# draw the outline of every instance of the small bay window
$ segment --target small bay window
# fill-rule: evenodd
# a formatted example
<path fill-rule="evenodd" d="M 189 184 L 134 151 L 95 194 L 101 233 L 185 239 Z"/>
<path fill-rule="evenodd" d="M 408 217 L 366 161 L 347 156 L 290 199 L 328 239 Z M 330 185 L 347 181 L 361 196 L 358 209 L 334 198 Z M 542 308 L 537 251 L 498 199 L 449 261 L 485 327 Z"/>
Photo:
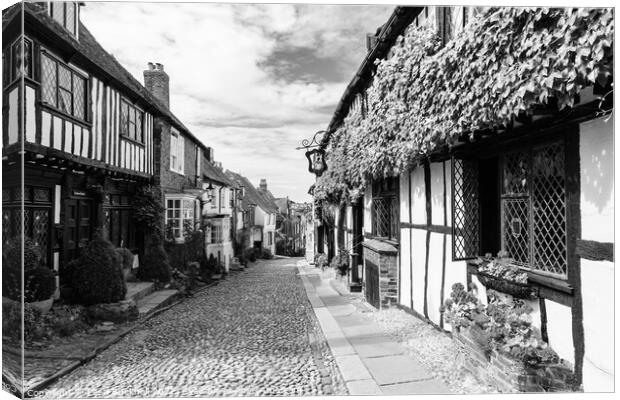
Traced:
<path fill-rule="evenodd" d="M 184 242 L 184 237 L 185 225 L 188 223 L 193 225 L 195 222 L 195 217 L 196 199 L 166 197 L 166 225 L 168 230 L 174 239 L 178 242 Z"/>

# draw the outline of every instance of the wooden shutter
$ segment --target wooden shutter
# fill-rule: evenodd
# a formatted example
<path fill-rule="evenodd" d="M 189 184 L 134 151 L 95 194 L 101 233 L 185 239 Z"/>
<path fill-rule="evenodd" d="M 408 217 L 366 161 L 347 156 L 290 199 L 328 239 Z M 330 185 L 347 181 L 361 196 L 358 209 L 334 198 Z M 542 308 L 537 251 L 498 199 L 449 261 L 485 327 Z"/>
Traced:
<path fill-rule="evenodd" d="M 452 157 L 452 207 L 453 261 L 462 260 L 474 258 L 478 256 L 480 251 L 480 224 L 479 201 L 479 185 L 478 162 L 475 160 L 467 160 Z"/>

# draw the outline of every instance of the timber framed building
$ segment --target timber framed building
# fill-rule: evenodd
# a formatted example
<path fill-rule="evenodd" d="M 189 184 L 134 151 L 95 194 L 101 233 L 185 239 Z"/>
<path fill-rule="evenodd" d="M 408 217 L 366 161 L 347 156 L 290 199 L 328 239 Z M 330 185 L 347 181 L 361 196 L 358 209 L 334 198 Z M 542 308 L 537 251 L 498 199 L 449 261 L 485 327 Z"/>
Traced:
<path fill-rule="evenodd" d="M 473 142 L 464 134 L 454 145 L 437 147 L 418 156 L 410 167 L 388 178 L 368 180 L 359 196 L 351 196 L 339 204 L 325 198 L 314 201 L 324 221 L 317 231 L 316 251 L 334 256 L 337 248 L 345 247 L 352 252 L 352 281 L 362 280 L 367 300 L 377 307 L 395 306 L 408 310 L 444 330 L 451 330 L 450 324 L 444 324 L 442 306 L 454 283 L 475 284 L 481 301 L 486 302 L 487 282 L 474 259 L 504 251 L 528 277 L 528 285 L 538 296 L 525 302 L 533 309 L 533 324 L 559 356 L 573 366 L 576 378 L 585 391 L 613 391 L 614 364 L 609 348 L 613 345 L 613 177 L 613 124 L 610 120 L 613 108 L 608 77 L 607 83 L 586 85 L 564 110 L 559 110 L 552 101 L 520 115 L 506 126 L 475 133 Z M 473 16 L 484 11 L 474 7 L 397 7 L 387 23 L 380 29 L 356 75 L 347 88 L 327 129 L 326 147 L 328 164 L 330 143 L 348 117 L 364 120 L 369 110 L 368 90 L 376 77 L 377 61 L 391 58 L 395 46 L 412 30 L 428 26 L 437 33 L 443 46 L 468 29 Z M 329 168 L 314 187 L 315 198 L 322 179 L 330 174 Z M 394 126 L 385 123 L 385 135 Z M 443 96 L 448 94 L 432 93 L 427 96 Z"/>

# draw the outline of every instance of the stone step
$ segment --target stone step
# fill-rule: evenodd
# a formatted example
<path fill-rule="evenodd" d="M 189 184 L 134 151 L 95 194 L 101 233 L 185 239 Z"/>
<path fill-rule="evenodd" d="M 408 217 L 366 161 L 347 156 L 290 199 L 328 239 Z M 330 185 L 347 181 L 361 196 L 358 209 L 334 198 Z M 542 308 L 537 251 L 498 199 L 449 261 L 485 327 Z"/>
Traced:
<path fill-rule="evenodd" d="M 137 303 L 140 300 L 154 292 L 155 287 L 153 282 L 127 282 L 127 292 L 125 297 L 126 301 L 130 299 Z"/>
<path fill-rule="evenodd" d="M 178 290 L 168 289 L 170 290 L 163 290 L 154 292 L 145 297 L 141 299 L 137 302 L 137 306 L 141 317 L 151 313 L 170 304 L 176 299 L 178 294 Z"/>

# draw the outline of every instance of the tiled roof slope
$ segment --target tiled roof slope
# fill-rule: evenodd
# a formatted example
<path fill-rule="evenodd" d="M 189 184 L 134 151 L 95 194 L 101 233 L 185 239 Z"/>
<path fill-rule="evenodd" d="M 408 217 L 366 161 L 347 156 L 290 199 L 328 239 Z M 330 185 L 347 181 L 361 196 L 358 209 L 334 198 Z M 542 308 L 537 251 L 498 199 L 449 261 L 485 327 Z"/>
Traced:
<path fill-rule="evenodd" d="M 220 169 L 216 167 L 211 163 L 207 161 L 204 161 L 202 167 L 202 174 L 215 183 L 218 183 L 235 188 L 238 187 L 237 183 L 233 180 L 229 179 L 224 172 Z"/>
<path fill-rule="evenodd" d="M 245 187 L 245 194 L 242 199 L 242 206 L 244 210 L 249 208 L 250 204 L 255 204 L 265 211 L 271 213 L 277 213 L 278 211 L 275 205 L 259 193 L 247 178 L 230 170 L 226 170 L 225 175 L 230 179 L 237 183 L 237 185 Z"/>
<path fill-rule="evenodd" d="M 24 5 L 25 14 L 32 17 L 48 28 L 66 44 L 72 47 L 86 59 L 114 79 L 116 84 L 131 92 L 153 107 L 158 113 L 170 120 L 173 125 L 206 150 L 206 146 L 190 132 L 188 128 L 164 105 L 153 95 L 137 80 L 110 54 L 101 46 L 87 28 L 80 21 L 79 28 L 79 41 L 77 40 L 48 15 L 42 3 L 35 3 L 25 2 Z"/>

